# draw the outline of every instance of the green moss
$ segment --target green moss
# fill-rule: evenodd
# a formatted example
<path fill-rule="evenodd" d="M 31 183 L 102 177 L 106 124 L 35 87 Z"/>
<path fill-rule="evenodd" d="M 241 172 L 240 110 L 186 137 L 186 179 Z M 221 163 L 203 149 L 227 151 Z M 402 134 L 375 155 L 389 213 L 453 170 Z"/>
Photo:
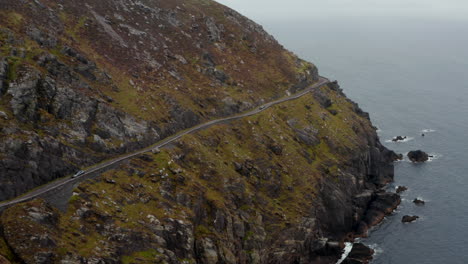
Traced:
<path fill-rule="evenodd" d="M 123 256 L 121 260 L 123 264 L 142 263 L 156 263 L 154 262 L 161 254 L 154 249 L 149 249 L 151 250 L 136 252 L 130 256 Z"/>
<path fill-rule="evenodd" d="M 194 234 L 196 238 L 211 236 L 213 235 L 213 232 L 205 226 L 203 225 L 199 225 L 197 226 L 196 226 Z"/>

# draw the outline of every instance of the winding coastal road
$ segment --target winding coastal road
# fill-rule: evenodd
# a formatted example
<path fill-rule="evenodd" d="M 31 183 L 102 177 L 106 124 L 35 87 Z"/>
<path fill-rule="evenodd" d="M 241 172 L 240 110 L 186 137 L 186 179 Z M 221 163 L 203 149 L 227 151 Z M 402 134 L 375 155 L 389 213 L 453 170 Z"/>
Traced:
<path fill-rule="evenodd" d="M 87 169 L 84 173 L 79 176 L 74 178 L 70 177 L 65 177 L 44 185 L 19 197 L 0 203 L 0 211 L 10 206 L 36 198 L 51 191 L 59 188 L 69 183 L 77 182 L 89 175 L 99 171 L 110 167 L 110 166 L 121 162 L 144 153 L 149 152 L 155 149 L 161 148 L 177 140 L 183 136 L 214 125 L 254 115 L 263 111 L 275 105 L 288 101 L 297 99 L 305 95 L 314 89 L 316 89 L 331 82 L 326 78 L 320 76 L 318 82 L 299 92 L 289 96 L 267 103 L 247 112 L 224 118 L 213 120 L 193 127 L 187 130 L 182 131 L 177 134 L 166 138 L 150 146 L 134 152 L 106 161 Z"/>

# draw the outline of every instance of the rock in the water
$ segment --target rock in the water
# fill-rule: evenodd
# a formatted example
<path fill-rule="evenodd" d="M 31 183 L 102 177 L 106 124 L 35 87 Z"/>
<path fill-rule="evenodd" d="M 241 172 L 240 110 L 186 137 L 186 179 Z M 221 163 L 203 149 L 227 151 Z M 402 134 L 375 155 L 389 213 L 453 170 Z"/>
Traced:
<path fill-rule="evenodd" d="M 396 191 L 396 193 L 401 193 L 409 189 L 405 186 L 397 186 Z"/>
<path fill-rule="evenodd" d="M 355 243 L 351 251 L 347 257 L 342 263 L 345 264 L 357 264 L 361 263 L 364 264 L 369 263 L 369 261 L 373 259 L 374 250 L 361 243 Z"/>
<path fill-rule="evenodd" d="M 413 204 L 414 203 L 417 205 L 424 205 L 425 203 L 426 202 L 420 199 L 416 198 L 413 200 Z"/>
<path fill-rule="evenodd" d="M 393 143 L 394 142 L 402 141 L 408 138 L 405 136 L 398 136 L 392 139 Z"/>
<path fill-rule="evenodd" d="M 420 150 L 415 150 L 417 151 L 410 151 L 407 156 L 413 162 L 424 162 L 428 160 L 429 159 L 429 155 L 426 153 Z"/>
<path fill-rule="evenodd" d="M 405 223 L 410 223 L 418 219 L 420 217 L 416 216 L 412 216 L 406 215 L 404 217 L 403 215 L 402 222 Z"/>

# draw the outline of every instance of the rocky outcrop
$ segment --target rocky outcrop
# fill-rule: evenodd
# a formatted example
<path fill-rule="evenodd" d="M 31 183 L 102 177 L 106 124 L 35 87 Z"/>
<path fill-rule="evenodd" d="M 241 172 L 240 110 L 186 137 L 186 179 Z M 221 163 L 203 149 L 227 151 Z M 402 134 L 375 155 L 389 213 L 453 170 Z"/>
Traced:
<path fill-rule="evenodd" d="M 425 201 L 421 199 L 417 198 L 416 197 L 413 201 L 414 204 L 419 205 L 424 205 L 425 203 Z"/>
<path fill-rule="evenodd" d="M 404 223 L 410 223 L 415 221 L 420 217 L 418 216 L 414 216 L 406 215 L 404 216 L 403 216 L 401 221 Z"/>
<path fill-rule="evenodd" d="M 395 137 L 391 140 L 394 142 L 403 141 L 407 139 L 407 137 L 405 136 L 399 136 Z"/>
<path fill-rule="evenodd" d="M 396 194 L 397 192 L 398 194 L 403 192 L 409 189 L 405 186 L 397 186 L 396 190 Z"/>
<path fill-rule="evenodd" d="M 387 192 L 382 192 L 372 193 L 372 195 L 368 192 L 363 195 L 356 197 L 360 203 L 367 202 L 368 206 L 363 208 L 366 210 L 362 219 L 357 226 L 357 234 L 360 236 L 367 236 L 367 232 L 370 227 L 374 226 L 382 221 L 384 217 L 392 213 L 397 207 L 400 204 L 401 200 L 400 196 L 398 194 Z"/>
<path fill-rule="evenodd" d="M 366 264 L 370 262 L 373 258 L 374 250 L 361 243 L 354 243 L 351 251 L 345 260 L 340 263 L 347 264 Z"/>
<path fill-rule="evenodd" d="M 1 182 L 0 193 L 0 200 L 4 200 L 18 195 L 41 184 L 72 173 L 77 170 L 79 166 L 86 166 L 102 160 L 106 154 L 119 153 L 137 148 L 156 141 L 160 138 L 156 127 L 144 121 L 138 120 L 131 116 L 110 106 L 103 98 L 93 97 L 77 92 L 76 88 L 81 87 L 88 90 L 92 89 L 74 74 L 72 70 L 51 55 L 45 55 L 38 58 L 41 64 L 47 65 L 49 73 L 45 75 L 36 69 L 29 66 L 21 66 L 17 73 L 18 77 L 10 83 L 7 93 L 11 97 L 10 106 L 15 118 L 23 123 L 30 124 L 34 127 L 45 132 L 46 137 L 35 131 L 24 131 L 12 121 L 11 125 L 2 128 L 1 132 L 0 150 L 6 157 L 0 161 Z M 180 119 L 179 129 L 193 124 Z M 80 148 L 88 147 L 96 152 L 91 156 Z M 122 143 L 115 144 L 116 140 Z"/>
<path fill-rule="evenodd" d="M 407 155 L 410 160 L 415 163 L 428 161 L 429 157 L 430 156 L 426 153 L 420 150 L 415 150 L 417 151 L 410 151 Z"/>

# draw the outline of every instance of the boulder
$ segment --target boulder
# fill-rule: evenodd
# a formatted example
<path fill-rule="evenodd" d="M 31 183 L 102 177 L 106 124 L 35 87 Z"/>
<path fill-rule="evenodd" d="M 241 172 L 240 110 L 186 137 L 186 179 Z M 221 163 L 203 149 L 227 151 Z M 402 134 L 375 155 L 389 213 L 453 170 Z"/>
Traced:
<path fill-rule="evenodd" d="M 405 223 L 410 223 L 418 219 L 420 217 L 416 216 L 412 216 L 406 215 L 402 217 L 402 222 Z"/>
<path fill-rule="evenodd" d="M 425 201 L 417 198 L 416 197 L 413 201 L 413 203 L 415 203 L 417 205 L 424 205 L 425 203 Z"/>
<path fill-rule="evenodd" d="M 396 190 L 396 194 L 397 192 L 398 194 L 403 192 L 409 189 L 405 186 L 397 186 Z"/>
<path fill-rule="evenodd" d="M 426 153 L 420 150 L 415 150 L 417 151 L 410 151 L 407 155 L 409 159 L 413 162 L 424 162 L 428 160 L 429 159 L 429 155 Z"/>

